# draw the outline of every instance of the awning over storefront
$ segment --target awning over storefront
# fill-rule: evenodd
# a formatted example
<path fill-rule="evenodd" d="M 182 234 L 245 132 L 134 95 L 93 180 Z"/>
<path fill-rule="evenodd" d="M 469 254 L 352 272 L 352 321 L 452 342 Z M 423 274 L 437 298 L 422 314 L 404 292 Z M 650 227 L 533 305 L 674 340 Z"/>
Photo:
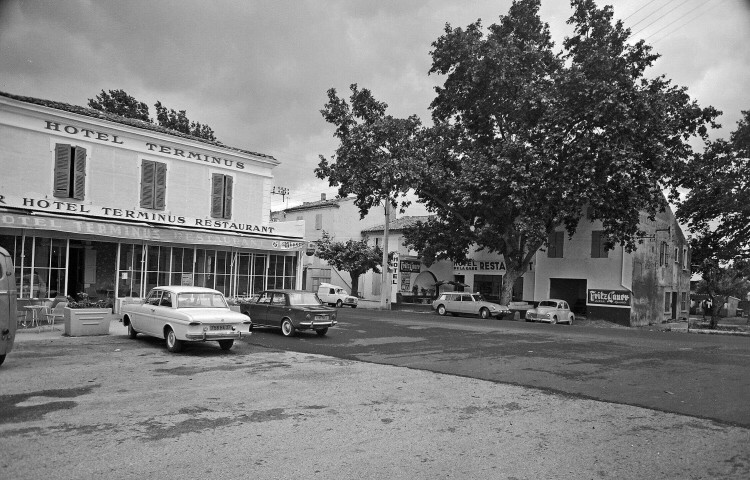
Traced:
<path fill-rule="evenodd" d="M 278 251 L 304 251 L 305 243 L 302 239 L 292 240 L 286 238 L 260 237 L 252 235 L 227 232 L 218 233 L 203 229 L 171 227 L 157 227 L 142 222 L 134 223 L 99 220 L 91 220 L 79 217 L 52 216 L 32 214 L 32 215 L 0 211 L 0 228 L 10 228 L 54 231 L 82 235 L 89 235 L 115 238 L 127 241 L 141 241 L 201 245 L 205 245 Z"/>

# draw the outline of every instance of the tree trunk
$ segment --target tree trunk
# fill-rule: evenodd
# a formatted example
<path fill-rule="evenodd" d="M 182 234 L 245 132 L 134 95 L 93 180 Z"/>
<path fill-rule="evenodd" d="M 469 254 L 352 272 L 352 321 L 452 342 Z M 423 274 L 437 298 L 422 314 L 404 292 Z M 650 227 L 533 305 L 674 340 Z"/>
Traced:
<path fill-rule="evenodd" d="M 358 292 L 358 283 L 360 275 L 359 273 L 354 272 L 350 272 L 351 280 L 351 291 L 350 293 L 352 296 L 359 297 Z"/>
<path fill-rule="evenodd" d="M 513 288 L 517 279 L 521 277 L 523 270 L 521 269 L 511 268 L 506 259 L 506 273 L 504 277 L 501 291 L 500 304 L 508 306 L 512 300 L 512 296 Z"/>

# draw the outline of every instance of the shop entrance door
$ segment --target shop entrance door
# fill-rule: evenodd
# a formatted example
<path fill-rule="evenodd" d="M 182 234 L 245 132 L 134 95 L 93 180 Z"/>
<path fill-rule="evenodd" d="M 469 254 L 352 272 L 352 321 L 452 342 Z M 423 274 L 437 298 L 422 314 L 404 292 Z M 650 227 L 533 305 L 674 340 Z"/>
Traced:
<path fill-rule="evenodd" d="M 79 301 L 78 294 L 84 291 L 85 259 L 85 252 L 83 243 L 78 240 L 70 240 L 69 251 L 69 257 L 67 281 L 67 294 L 71 297 Z"/>

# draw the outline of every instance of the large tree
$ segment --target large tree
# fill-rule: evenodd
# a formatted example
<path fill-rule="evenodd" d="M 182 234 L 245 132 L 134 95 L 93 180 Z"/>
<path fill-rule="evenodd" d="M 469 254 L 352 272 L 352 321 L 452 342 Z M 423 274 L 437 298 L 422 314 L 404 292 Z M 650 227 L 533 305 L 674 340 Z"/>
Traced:
<path fill-rule="evenodd" d="M 708 294 L 713 306 L 711 313 L 711 326 L 716 327 L 718 314 L 728 295 L 742 296 L 748 292 L 750 243 L 750 111 L 742 111 L 743 116 L 728 140 L 720 139 L 708 142 L 703 153 L 695 155 L 683 171 L 682 184 L 688 191 L 677 210 L 677 217 L 686 224 L 693 235 L 691 243 L 693 273 L 699 273 L 703 280 L 698 284 L 698 293 Z"/>
<path fill-rule="evenodd" d="M 652 218 L 667 205 L 663 188 L 674 186 L 673 177 L 693 152 L 687 140 L 697 135 L 704 137 L 717 112 L 712 108 L 701 109 L 682 88 L 674 86 L 664 77 L 647 79 L 643 73 L 658 57 L 643 41 L 628 43 L 630 32 L 620 21 L 614 22 L 611 7 L 598 8 L 593 0 L 573 0 L 570 23 L 575 33 L 563 42 L 563 51 L 555 52 L 548 25 L 539 18 L 539 0 L 516 0 L 499 22 L 485 29 L 479 20 L 465 29 L 446 26 L 444 34 L 433 43 L 431 73 L 445 76 L 431 107 L 434 124 L 422 143 L 423 169 L 412 176 L 416 193 L 436 217 L 406 232 L 407 240 L 429 261 L 445 258 L 462 261 L 472 247 L 503 254 L 507 269 L 500 302 L 509 303 L 514 281 L 525 273 L 535 253 L 548 244 L 550 233 L 563 227 L 571 236 L 584 216 L 601 221 L 610 245 L 621 244 L 629 251 L 635 249 L 644 233 L 639 224 L 642 211 Z"/>
<path fill-rule="evenodd" d="M 327 232 L 323 231 L 322 239 L 315 242 L 315 255 L 324 260 L 339 271 L 347 271 L 351 277 L 351 294 L 357 297 L 359 277 L 370 270 L 380 273 L 382 251 L 379 246 L 372 247 L 368 245 L 367 239 L 358 240 L 350 239 L 345 242 L 337 241 Z"/>
<path fill-rule="evenodd" d="M 128 118 L 132 118 L 150 122 L 149 113 L 149 109 L 146 103 L 138 101 L 133 97 L 127 94 L 124 90 L 119 89 L 117 90 L 110 90 L 106 93 L 103 89 L 94 99 L 88 99 L 88 106 L 94 109 L 122 116 Z"/>
<path fill-rule="evenodd" d="M 110 90 L 106 93 L 103 89 L 94 99 L 88 99 L 88 106 L 94 109 L 126 117 L 142 120 L 151 123 L 155 123 L 149 116 L 149 109 L 146 103 L 139 101 L 122 90 Z M 210 126 L 189 120 L 185 110 L 176 111 L 172 109 L 168 109 L 158 100 L 155 105 L 156 113 L 156 123 L 163 127 L 210 141 L 217 141 L 214 132 Z"/>

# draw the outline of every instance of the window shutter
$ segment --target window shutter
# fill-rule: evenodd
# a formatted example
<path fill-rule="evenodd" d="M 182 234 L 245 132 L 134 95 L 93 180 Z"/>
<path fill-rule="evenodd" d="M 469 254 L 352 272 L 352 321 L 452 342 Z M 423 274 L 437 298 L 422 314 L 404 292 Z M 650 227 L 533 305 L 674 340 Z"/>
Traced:
<path fill-rule="evenodd" d="M 322 228 L 322 214 L 316 214 L 315 221 L 315 229 L 317 230 L 321 230 Z"/>
<path fill-rule="evenodd" d="M 146 160 L 142 160 L 141 194 L 141 199 L 140 204 L 142 208 L 154 208 L 154 180 L 155 162 Z"/>
<path fill-rule="evenodd" d="M 226 175 L 224 177 L 225 181 L 224 200 L 224 205 L 223 218 L 227 219 L 231 219 L 232 213 L 233 187 L 233 177 Z"/>
<path fill-rule="evenodd" d="M 211 216 L 215 218 L 222 218 L 223 196 L 223 175 L 217 174 L 213 174 L 212 178 L 211 201 Z"/>
<path fill-rule="evenodd" d="M 591 258 L 600 258 L 601 231 L 592 231 L 591 246 Z"/>
<path fill-rule="evenodd" d="M 166 164 L 155 162 L 155 166 L 154 197 L 153 208 L 161 210 L 165 209 L 166 189 Z"/>
<path fill-rule="evenodd" d="M 564 232 L 555 232 L 556 248 L 556 252 L 557 258 L 563 258 L 563 248 Z"/>
<path fill-rule="evenodd" d="M 79 147 L 75 147 L 74 152 L 73 193 L 72 198 L 79 200 L 84 200 L 85 192 L 86 159 L 86 149 Z"/>
<path fill-rule="evenodd" d="M 56 144 L 55 154 L 54 177 L 54 186 L 53 195 L 57 197 L 68 197 L 69 195 L 70 176 L 71 156 L 71 145 L 67 144 Z"/>
<path fill-rule="evenodd" d="M 548 240 L 548 245 L 547 250 L 548 258 L 555 258 L 556 256 L 556 243 L 555 241 L 556 237 L 555 232 L 551 232 L 549 235 Z"/>

